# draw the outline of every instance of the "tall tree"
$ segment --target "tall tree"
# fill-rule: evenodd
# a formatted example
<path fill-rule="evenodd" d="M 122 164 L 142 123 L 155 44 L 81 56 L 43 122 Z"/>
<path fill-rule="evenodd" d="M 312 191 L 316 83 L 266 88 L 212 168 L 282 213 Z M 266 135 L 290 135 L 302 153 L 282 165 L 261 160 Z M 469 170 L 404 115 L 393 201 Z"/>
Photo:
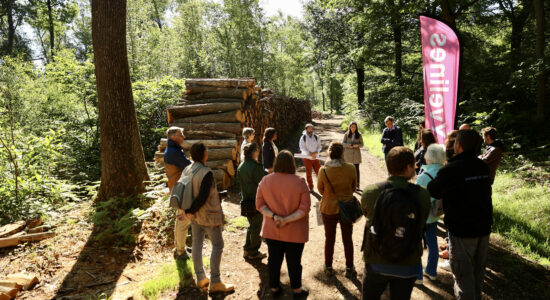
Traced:
<path fill-rule="evenodd" d="M 498 0 L 499 7 L 503 12 L 504 16 L 509 19 L 512 26 L 510 40 L 510 67 L 513 72 L 521 58 L 519 54 L 521 49 L 522 37 L 523 32 L 532 8 L 533 0 L 509 1 Z"/>
<path fill-rule="evenodd" d="M 536 24 L 536 56 L 538 60 L 539 69 L 537 79 L 537 115 L 536 115 L 538 123 L 541 125 L 546 121 L 545 118 L 546 113 L 545 112 L 546 107 L 545 88 L 546 79 L 545 72 L 545 54 L 544 56 L 545 47 L 544 26 L 545 28 L 544 19 L 545 15 L 544 10 L 544 4 L 542 0 L 534 0 L 534 4 Z"/>
<path fill-rule="evenodd" d="M 101 182 L 97 199 L 100 201 L 119 196 L 125 197 L 135 195 L 144 191 L 144 183 L 148 178 L 132 92 L 127 55 L 126 32 L 126 0 L 92 0 L 92 34 L 99 114 L 100 135 L 101 171 Z"/>

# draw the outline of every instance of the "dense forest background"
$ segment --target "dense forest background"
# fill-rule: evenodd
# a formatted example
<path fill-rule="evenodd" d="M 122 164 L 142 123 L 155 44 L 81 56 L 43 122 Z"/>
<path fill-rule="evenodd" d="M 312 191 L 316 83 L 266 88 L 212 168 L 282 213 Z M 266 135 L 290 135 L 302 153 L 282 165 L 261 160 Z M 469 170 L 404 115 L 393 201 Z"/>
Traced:
<path fill-rule="evenodd" d="M 408 136 L 414 135 L 416 125 L 423 117 L 423 91 L 419 24 L 418 16 L 424 14 L 442 19 L 455 28 L 462 41 L 462 59 L 458 115 L 459 122 L 497 127 L 509 149 L 515 156 L 547 161 L 550 145 L 547 117 L 549 108 L 549 40 L 550 9 L 547 1 L 533 0 L 445 0 L 433 1 L 315 0 L 305 1 L 303 19 L 281 15 L 267 17 L 258 0 L 127 0 L 127 48 L 133 93 L 145 156 L 150 161 L 166 125 L 165 107 L 177 102 L 184 90 L 184 79 L 198 77 L 256 77 L 261 86 L 271 88 L 278 94 L 311 100 L 316 110 L 347 114 L 347 119 L 359 119 L 364 126 L 379 130 L 386 115 L 394 115 Z M 92 43 L 90 0 L 1 0 L 0 9 L 0 225 L 25 215 L 36 214 L 60 201 L 86 195 L 95 189 L 100 176 L 100 165 L 97 100 Z"/>

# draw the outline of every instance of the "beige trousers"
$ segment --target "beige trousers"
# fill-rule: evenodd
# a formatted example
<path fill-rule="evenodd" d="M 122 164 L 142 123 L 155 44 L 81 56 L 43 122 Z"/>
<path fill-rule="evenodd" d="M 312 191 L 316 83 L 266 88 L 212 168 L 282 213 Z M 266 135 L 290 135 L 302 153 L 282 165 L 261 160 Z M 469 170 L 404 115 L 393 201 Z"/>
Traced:
<path fill-rule="evenodd" d="M 184 253 L 185 251 L 187 235 L 188 235 L 188 229 L 191 223 L 191 219 L 186 219 L 182 221 L 176 218 L 174 238 L 175 238 L 175 242 L 177 254 L 180 255 Z M 183 215 L 185 211 L 178 209 L 177 211 L 177 215 Z"/>

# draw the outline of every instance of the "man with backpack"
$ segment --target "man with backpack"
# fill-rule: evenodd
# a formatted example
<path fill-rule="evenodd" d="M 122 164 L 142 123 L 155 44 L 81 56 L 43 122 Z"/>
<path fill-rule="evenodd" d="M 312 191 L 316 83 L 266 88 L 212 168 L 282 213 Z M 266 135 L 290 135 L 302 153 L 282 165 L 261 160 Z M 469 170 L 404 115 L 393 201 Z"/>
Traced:
<path fill-rule="evenodd" d="M 319 136 L 313 133 L 313 125 L 309 123 L 305 125 L 305 129 L 301 138 L 299 142 L 299 147 L 303 155 L 311 156 L 311 159 L 307 158 L 303 158 L 303 162 L 306 169 L 306 175 L 307 181 L 310 191 L 313 191 L 314 186 L 312 176 L 312 168 L 317 176 L 321 166 L 320 161 L 317 157 L 322 148 L 321 140 L 320 140 Z"/>
<path fill-rule="evenodd" d="M 388 153 L 386 159 L 386 165 L 390 176 L 386 182 L 368 186 L 363 193 L 361 202 L 363 213 L 367 218 L 362 250 L 364 251 L 365 269 L 363 279 L 362 299 L 379 299 L 389 284 L 391 299 L 409 299 L 420 267 L 423 250 L 421 242 L 425 224 L 430 210 L 430 196 L 425 189 L 408 181 L 415 176 L 415 160 L 413 152 L 405 147 L 399 146 L 391 149 Z"/>
<path fill-rule="evenodd" d="M 480 136 L 475 130 L 460 130 L 457 135 L 454 146 L 455 156 L 449 160 L 447 164 L 441 168 L 434 180 L 429 183 L 427 187 L 432 197 L 443 200 L 444 221 L 449 231 L 450 262 L 451 268 L 455 281 L 454 292 L 457 299 L 481 299 L 483 279 L 485 270 L 489 240 L 492 223 L 492 213 L 491 184 L 489 166 L 476 156 L 480 146 Z"/>

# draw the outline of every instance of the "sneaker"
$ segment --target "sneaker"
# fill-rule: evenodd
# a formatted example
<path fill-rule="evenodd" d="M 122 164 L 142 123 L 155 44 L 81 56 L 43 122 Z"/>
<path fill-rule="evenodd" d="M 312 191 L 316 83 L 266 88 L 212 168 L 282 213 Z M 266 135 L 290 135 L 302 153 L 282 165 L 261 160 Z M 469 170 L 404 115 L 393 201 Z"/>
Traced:
<path fill-rule="evenodd" d="M 424 276 L 429 278 L 431 281 L 435 281 L 437 278 L 437 276 L 434 276 L 429 274 L 424 270 L 423 269 L 423 274 Z"/>
<path fill-rule="evenodd" d="M 451 272 L 451 270 L 450 261 L 448 260 L 444 260 L 444 261 L 438 264 L 438 266 L 444 270 Z"/>
<path fill-rule="evenodd" d="M 222 282 L 218 282 L 220 283 L 215 283 L 210 285 L 209 293 L 230 293 L 234 291 L 234 286 L 230 284 L 225 284 Z"/>
<path fill-rule="evenodd" d="M 334 276 L 334 271 L 332 267 L 326 266 L 325 265 L 325 269 L 324 271 L 327 276 L 330 277 Z"/>
<path fill-rule="evenodd" d="M 439 256 L 440 258 L 448 260 L 449 258 L 449 250 L 445 250 L 441 252 L 440 251 Z"/>
<path fill-rule="evenodd" d="M 209 278 L 205 278 L 201 280 L 197 283 L 197 287 L 201 289 L 206 290 L 208 287 L 210 282 Z"/>
<path fill-rule="evenodd" d="M 423 285 L 423 280 L 421 279 L 416 279 L 415 281 L 415 285 Z"/>
<path fill-rule="evenodd" d="M 306 289 L 302 287 L 300 292 L 297 293 L 293 292 L 293 299 L 305 299 L 309 295 L 309 291 Z"/>
<path fill-rule="evenodd" d="M 255 260 L 260 260 L 268 256 L 266 254 L 261 252 L 257 252 L 257 254 L 253 255 L 249 255 L 245 256 L 246 259 Z"/>
<path fill-rule="evenodd" d="M 357 274 L 356 270 L 352 267 L 348 267 L 346 268 L 345 277 L 350 279 L 353 278 L 357 276 Z"/>

